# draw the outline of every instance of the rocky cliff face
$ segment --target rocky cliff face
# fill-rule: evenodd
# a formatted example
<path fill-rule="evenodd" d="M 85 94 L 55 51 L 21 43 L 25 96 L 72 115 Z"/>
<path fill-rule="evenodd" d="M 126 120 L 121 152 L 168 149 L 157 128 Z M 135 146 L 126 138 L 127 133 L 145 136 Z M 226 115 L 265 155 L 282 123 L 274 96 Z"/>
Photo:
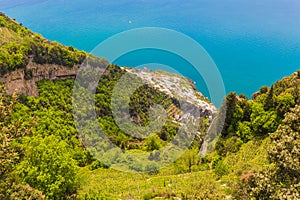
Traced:
<path fill-rule="evenodd" d="M 33 62 L 29 62 L 25 69 L 18 69 L 12 72 L 7 73 L 7 74 L 0 78 L 0 82 L 4 83 L 8 94 L 12 94 L 16 89 L 21 94 L 32 96 L 38 96 L 38 89 L 36 83 L 37 82 L 44 79 L 49 80 L 54 80 L 71 78 L 75 78 L 79 68 L 79 64 L 72 67 L 67 67 L 59 65 L 51 64 L 45 64 L 41 65 Z"/>

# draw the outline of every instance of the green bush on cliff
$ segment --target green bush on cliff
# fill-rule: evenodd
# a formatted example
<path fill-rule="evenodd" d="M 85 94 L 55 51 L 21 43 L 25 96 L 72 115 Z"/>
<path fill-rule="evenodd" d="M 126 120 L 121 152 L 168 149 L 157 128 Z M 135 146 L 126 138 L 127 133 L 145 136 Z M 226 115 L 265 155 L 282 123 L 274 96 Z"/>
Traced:
<path fill-rule="evenodd" d="M 39 189 L 44 194 L 47 196 L 47 199 L 58 199 L 72 195 L 76 190 L 77 169 L 75 160 L 72 159 L 72 155 L 67 143 L 53 135 L 44 138 L 40 137 L 31 137 L 23 141 L 25 150 L 25 156 L 22 162 L 18 164 L 16 172 L 24 182 L 35 188 Z"/>
<path fill-rule="evenodd" d="M 56 42 L 51 42 L 45 39 L 38 34 L 32 32 L 18 23 L 2 14 L 0 16 L 0 34 L 1 38 L 0 45 L 0 74 L 2 75 L 17 68 L 25 68 L 31 58 L 33 62 L 40 64 L 55 64 L 70 67 L 83 62 L 87 55 L 85 52 L 76 50 L 72 47 L 66 47 Z"/>
<path fill-rule="evenodd" d="M 19 118 L 17 121 L 13 119 L 12 114 L 13 113 L 17 103 L 17 97 L 16 92 L 12 97 L 10 96 L 2 95 L 5 91 L 2 85 L 0 85 L 0 178 L 0 199 L 45 199 L 41 192 L 31 186 L 22 183 L 19 179 L 14 172 L 16 165 L 20 162 L 22 155 L 22 148 L 16 145 L 16 141 L 17 141 L 26 135 L 31 134 L 30 126 L 33 125 L 34 118 L 31 117 L 26 119 Z"/>

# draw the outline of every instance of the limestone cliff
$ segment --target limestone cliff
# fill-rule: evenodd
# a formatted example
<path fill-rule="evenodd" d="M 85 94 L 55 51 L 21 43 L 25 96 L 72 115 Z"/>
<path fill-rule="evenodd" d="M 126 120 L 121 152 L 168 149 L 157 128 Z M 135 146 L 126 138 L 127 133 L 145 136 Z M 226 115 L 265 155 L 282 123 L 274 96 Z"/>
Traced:
<path fill-rule="evenodd" d="M 54 80 L 70 78 L 75 78 L 79 68 L 79 65 L 75 65 L 72 67 L 67 67 L 59 65 L 53 64 L 45 64 L 41 65 L 30 61 L 25 69 L 17 69 L 4 75 L 4 76 L 0 77 L 0 81 L 5 85 L 8 94 L 12 94 L 16 89 L 21 94 L 32 96 L 38 96 L 38 89 L 36 83 L 37 82 L 44 79 L 49 80 Z"/>
<path fill-rule="evenodd" d="M 36 82 L 45 79 L 52 80 L 70 78 L 74 78 L 78 70 L 79 66 L 85 59 L 87 55 L 85 51 L 80 51 L 72 47 L 67 47 L 55 42 L 51 42 L 40 35 L 31 31 L 19 23 L 0 12 L 0 82 L 4 83 L 9 94 L 16 90 L 23 94 L 28 95 L 37 96 L 38 92 Z"/>

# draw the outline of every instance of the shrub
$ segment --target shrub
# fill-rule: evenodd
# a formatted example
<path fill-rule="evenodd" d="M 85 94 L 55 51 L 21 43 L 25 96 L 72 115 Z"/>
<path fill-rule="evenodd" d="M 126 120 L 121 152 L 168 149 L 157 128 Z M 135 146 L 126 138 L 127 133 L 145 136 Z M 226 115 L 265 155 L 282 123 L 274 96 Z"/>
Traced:
<path fill-rule="evenodd" d="M 217 141 L 216 146 L 216 150 L 220 156 L 226 156 L 227 152 L 229 152 L 234 153 L 238 151 L 243 143 L 241 139 L 238 137 L 234 136 L 227 139 L 223 139 L 221 138 Z"/>
<path fill-rule="evenodd" d="M 46 195 L 48 199 L 59 199 L 73 194 L 76 190 L 76 173 L 77 169 L 76 162 L 72 159 L 72 155 L 71 155 L 66 143 L 60 140 L 56 137 L 52 135 L 45 138 L 37 137 L 26 138 L 28 139 L 24 145 L 26 158 L 17 166 L 17 174 L 21 177 L 23 181 L 27 183 L 31 186 L 40 190 Z"/>
<path fill-rule="evenodd" d="M 158 150 L 161 148 L 161 141 L 159 137 L 159 135 L 158 137 L 155 133 L 155 135 L 149 136 L 146 141 L 147 146 L 147 150 L 149 151 Z"/>

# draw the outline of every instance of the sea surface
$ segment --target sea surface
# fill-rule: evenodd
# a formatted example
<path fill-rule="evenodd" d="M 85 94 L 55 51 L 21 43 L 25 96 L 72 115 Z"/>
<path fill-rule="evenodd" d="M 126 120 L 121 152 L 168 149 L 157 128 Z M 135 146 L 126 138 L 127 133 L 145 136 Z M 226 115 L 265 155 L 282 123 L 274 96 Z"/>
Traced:
<path fill-rule="evenodd" d="M 40 33 L 46 38 L 87 51 L 91 51 L 102 41 L 118 33 L 135 28 L 148 27 L 160 27 L 172 29 L 183 33 L 194 39 L 205 48 L 216 64 L 222 76 L 227 92 L 233 91 L 250 96 L 263 85 L 270 85 L 284 76 L 289 75 L 300 68 L 300 0 L 294 0 L 171 0 L 120 0 L 116 1 L 98 0 L 0 0 L 0 10 L 36 32 Z M 188 62 L 171 53 L 150 49 L 128 53 L 113 62 L 123 66 L 135 67 L 147 63 L 159 63 L 170 66 L 196 82 L 197 89 L 210 98 L 208 88 L 200 75 L 194 72 Z M 219 106 L 222 99 L 216 99 L 214 103 Z"/>

